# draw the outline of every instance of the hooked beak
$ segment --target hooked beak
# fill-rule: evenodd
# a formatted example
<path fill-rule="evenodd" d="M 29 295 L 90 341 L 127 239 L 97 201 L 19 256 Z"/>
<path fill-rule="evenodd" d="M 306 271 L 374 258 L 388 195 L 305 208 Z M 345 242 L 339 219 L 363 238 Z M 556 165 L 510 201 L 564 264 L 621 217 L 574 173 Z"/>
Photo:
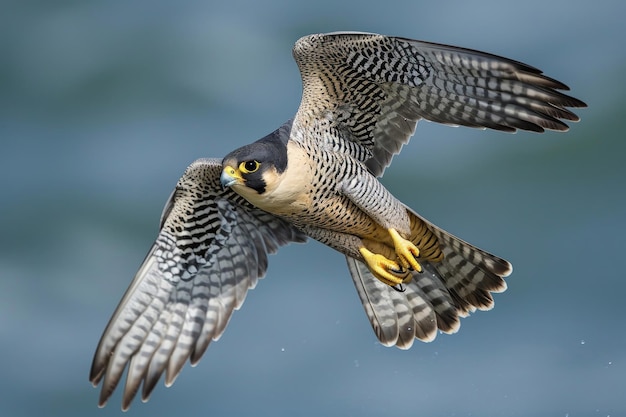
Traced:
<path fill-rule="evenodd" d="M 225 166 L 222 172 L 220 179 L 221 184 L 223 188 L 230 187 L 236 184 L 243 184 L 244 181 L 239 171 L 234 168 L 230 166 Z"/>

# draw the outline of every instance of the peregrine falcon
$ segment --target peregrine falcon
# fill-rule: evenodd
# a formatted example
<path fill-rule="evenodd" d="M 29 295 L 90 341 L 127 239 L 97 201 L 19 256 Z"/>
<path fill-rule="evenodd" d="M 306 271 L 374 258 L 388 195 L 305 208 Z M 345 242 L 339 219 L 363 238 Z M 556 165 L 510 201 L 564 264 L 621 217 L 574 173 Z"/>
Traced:
<path fill-rule="evenodd" d="M 187 359 L 195 366 L 212 340 L 220 338 L 234 310 L 240 308 L 248 292 L 264 275 L 268 265 L 267 254 L 276 252 L 281 245 L 313 238 L 345 255 L 352 280 L 380 344 L 408 349 L 415 339 L 431 342 L 438 332 L 455 333 L 460 325 L 459 319 L 478 309 L 487 310 L 493 307 L 492 293 L 506 290 L 504 278 L 512 272 L 510 263 L 465 242 L 439 228 L 396 199 L 379 181 L 392 159 L 409 140 L 419 120 L 513 132 L 519 129 L 538 132 L 569 130 L 564 121 L 579 120 L 568 108 L 586 107 L 583 102 L 560 92 L 568 87 L 529 65 L 475 50 L 396 37 L 359 33 L 333 33 L 303 37 L 294 45 L 293 54 L 302 76 L 303 94 L 296 116 L 262 139 L 233 151 L 221 159 L 199 159 L 188 166 L 162 211 L 159 234 L 104 331 L 93 360 L 90 378 L 95 387 L 102 381 L 99 405 L 104 406 L 128 368 L 121 406 L 126 410 L 142 384 L 142 400 L 146 401 L 164 371 L 167 387 L 173 383 Z"/>

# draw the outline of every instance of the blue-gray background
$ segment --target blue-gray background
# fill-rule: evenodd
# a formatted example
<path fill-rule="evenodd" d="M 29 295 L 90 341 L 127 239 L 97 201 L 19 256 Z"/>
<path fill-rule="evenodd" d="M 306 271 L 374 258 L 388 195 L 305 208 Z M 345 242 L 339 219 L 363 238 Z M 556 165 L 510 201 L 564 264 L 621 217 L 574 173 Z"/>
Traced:
<path fill-rule="evenodd" d="M 416 135 L 383 180 L 401 200 L 451 232 L 512 261 L 515 267 L 507 292 L 496 296 L 496 309 L 464 319 L 460 333 L 402 351 L 377 344 L 340 255 L 314 242 L 290 246 L 271 258 L 268 276 L 250 293 L 242 311 L 236 312 L 222 340 L 211 345 L 197 369 L 186 367 L 172 388 L 157 387 L 147 405 L 136 401 L 127 415 L 296 416 L 626 416 L 626 338 L 623 320 L 626 178 L 623 124 L 626 63 L 623 1 L 351 1 L 274 2 L 240 1 L 23 1 L 4 1 L 0 17 L 0 409 L 3 416 L 119 416 L 119 392 L 104 410 L 96 409 L 97 393 L 86 380 L 92 355 L 103 328 L 155 236 L 162 206 L 184 168 L 198 156 L 220 156 L 273 130 L 294 113 L 300 98 L 300 80 L 289 51 L 296 38 L 309 33 L 342 30 L 370 31 L 460 45 L 503 55 L 532 64 L 573 87 L 572 94 L 590 104 L 568 134 L 506 134 L 420 123 Z"/>

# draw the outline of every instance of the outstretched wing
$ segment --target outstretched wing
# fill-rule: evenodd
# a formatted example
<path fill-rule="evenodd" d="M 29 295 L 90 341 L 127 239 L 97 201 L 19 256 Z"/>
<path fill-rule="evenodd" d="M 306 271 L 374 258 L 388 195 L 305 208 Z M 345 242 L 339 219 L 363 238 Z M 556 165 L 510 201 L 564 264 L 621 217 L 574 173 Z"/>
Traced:
<path fill-rule="evenodd" d="M 556 91 L 569 89 L 566 85 L 543 75 L 540 70 L 513 60 L 473 50 L 407 39 L 370 34 L 350 33 L 333 33 L 303 37 L 297 41 L 292 52 L 301 72 L 303 84 L 303 96 L 294 124 L 315 131 L 332 132 L 324 138 L 342 142 L 331 144 L 365 163 L 374 175 L 381 176 L 393 157 L 409 139 L 415 129 L 417 121 L 422 118 L 440 123 L 501 130 L 511 132 L 518 129 L 542 132 L 546 129 L 564 131 L 569 128 L 562 120 L 577 121 L 578 117 L 566 107 L 586 107 L 585 103 Z"/>
<path fill-rule="evenodd" d="M 178 183 L 163 212 L 160 233 L 108 324 L 97 348 L 90 373 L 90 380 L 96 386 L 104 378 L 99 403 L 101 407 L 105 404 L 120 380 L 128 364 L 128 371 L 123 397 L 122 409 L 127 409 L 143 381 L 142 400 L 146 400 L 165 370 L 165 385 L 171 385 L 188 358 L 193 366 L 197 363 L 212 340 L 218 340 L 225 328 L 233 311 L 241 306 L 247 293 L 265 273 L 267 266 L 267 253 L 273 253 L 282 245 L 292 242 L 304 242 L 306 237 L 287 222 L 254 207 L 229 189 L 223 190 L 219 182 L 221 163 L 218 159 L 201 159 L 190 165 Z"/>

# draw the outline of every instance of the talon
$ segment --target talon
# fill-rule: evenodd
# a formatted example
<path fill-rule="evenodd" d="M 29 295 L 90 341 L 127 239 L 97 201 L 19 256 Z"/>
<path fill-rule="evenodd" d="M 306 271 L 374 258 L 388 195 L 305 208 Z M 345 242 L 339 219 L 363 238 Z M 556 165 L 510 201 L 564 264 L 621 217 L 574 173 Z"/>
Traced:
<path fill-rule="evenodd" d="M 398 263 L 398 269 L 392 268 L 389 269 L 390 271 L 391 272 L 398 275 L 405 275 L 407 272 L 407 270 L 400 265 Z M 410 267 L 409 270 L 411 269 Z M 387 259 L 386 257 L 385 259 Z"/>
<path fill-rule="evenodd" d="M 405 286 L 401 283 L 394 286 L 391 286 L 395 291 L 400 292 L 402 293 L 406 291 L 406 290 Z"/>
<path fill-rule="evenodd" d="M 389 259 L 382 255 L 373 253 L 364 247 L 359 249 L 359 250 L 372 274 L 382 282 L 393 287 L 410 281 L 412 277 L 410 271 L 397 263 Z"/>
<path fill-rule="evenodd" d="M 418 248 L 411 242 L 401 237 L 399 233 L 391 227 L 388 231 L 393 241 L 399 264 L 405 268 L 419 272 L 422 272 L 422 268 L 417 259 L 420 253 Z"/>

